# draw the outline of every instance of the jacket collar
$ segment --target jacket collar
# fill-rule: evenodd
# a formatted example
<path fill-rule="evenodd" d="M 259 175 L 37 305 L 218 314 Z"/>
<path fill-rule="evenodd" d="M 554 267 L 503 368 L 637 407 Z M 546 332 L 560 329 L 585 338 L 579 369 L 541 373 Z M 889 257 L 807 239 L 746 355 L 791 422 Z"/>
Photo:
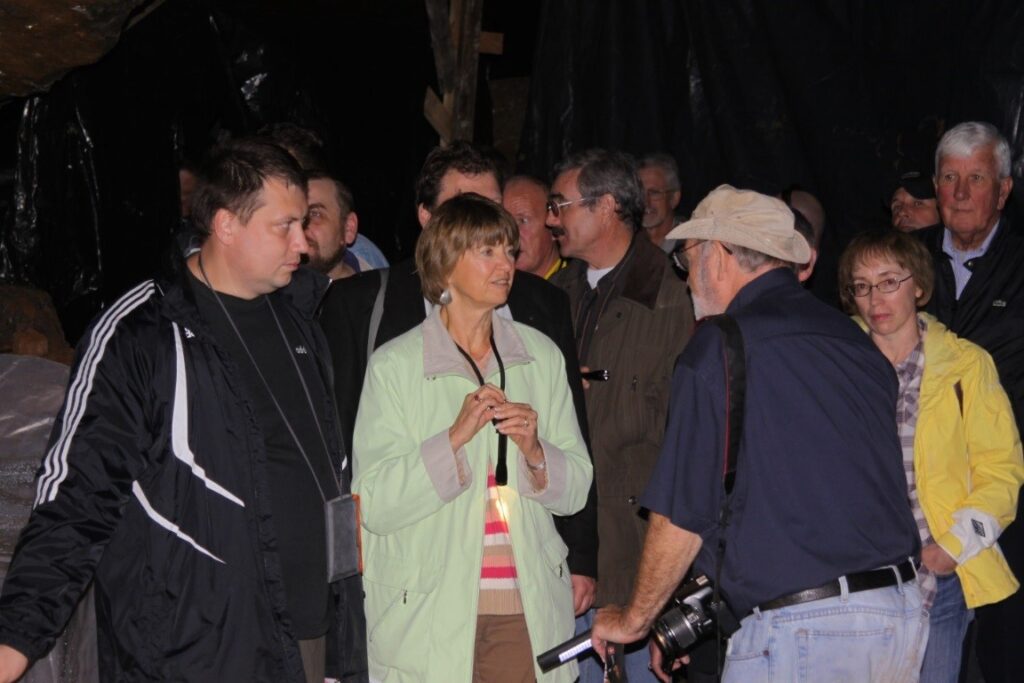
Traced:
<path fill-rule="evenodd" d="M 330 284 L 330 279 L 325 275 L 314 270 L 307 266 L 303 266 L 294 271 L 290 284 L 274 292 L 287 300 L 306 320 L 313 320 Z"/>
<path fill-rule="evenodd" d="M 616 268 L 622 268 L 622 287 L 620 296 L 653 310 L 656 306 L 662 282 L 661 274 L 666 265 L 666 257 L 663 251 L 651 243 L 645 234 L 635 233 L 627 251 Z M 573 277 L 586 284 L 586 262 L 572 259 L 568 268 L 573 269 Z M 613 277 L 614 271 L 604 277 Z"/>
<path fill-rule="evenodd" d="M 304 266 L 294 271 L 290 284 L 273 292 L 270 296 L 283 298 L 287 304 L 307 320 L 313 319 L 330 283 L 328 277 Z M 172 275 L 168 280 L 157 283 L 164 296 L 164 304 L 169 315 L 172 319 L 196 323 L 199 317 L 198 307 L 189 277 L 186 261 L 182 258 L 177 260 L 172 271 Z"/>
<path fill-rule="evenodd" d="M 943 375 L 947 370 L 947 365 L 956 361 L 957 357 L 953 352 L 954 346 L 949 343 L 949 336 L 956 337 L 947 327 L 931 314 L 919 310 L 917 314 L 918 318 L 924 321 L 927 327 L 924 339 L 923 349 L 925 361 L 925 373 L 929 375 L 938 373 Z M 853 315 L 852 318 L 866 334 L 871 334 L 866 322 L 860 315 Z"/>
<path fill-rule="evenodd" d="M 732 314 L 764 296 L 768 295 L 773 290 L 781 288 L 801 287 L 793 271 L 787 267 L 781 266 L 767 271 L 749 282 L 740 289 L 726 308 L 726 312 Z"/>
<path fill-rule="evenodd" d="M 950 365 L 956 362 L 958 357 L 955 351 L 955 345 L 949 342 L 957 340 L 957 336 L 932 315 L 919 310 L 918 317 L 924 321 L 927 327 L 924 339 L 925 372 L 930 375 L 937 374 L 943 375 L 947 373 Z"/>
<path fill-rule="evenodd" d="M 955 260 L 954 252 L 957 252 L 966 259 L 972 259 L 984 256 L 990 248 L 993 241 L 999 232 L 1003 222 L 1001 215 L 995 225 L 979 247 L 965 251 L 958 250 L 954 245 L 951 231 L 947 229 L 942 230 L 942 239 L 941 248 L 944 255 L 951 260 Z"/>
<path fill-rule="evenodd" d="M 632 300 L 650 309 L 655 309 L 661 285 L 662 278 L 654 276 L 663 272 L 666 266 L 666 255 L 660 248 L 652 244 L 645 234 L 641 231 L 634 235 L 631 247 L 632 255 L 631 262 L 627 264 L 627 270 L 624 274 L 625 278 L 622 292 L 622 296 Z"/>
<path fill-rule="evenodd" d="M 477 384 L 478 380 L 466 360 L 458 350 L 440 316 L 440 307 L 436 306 L 422 325 L 424 377 L 429 377 L 449 375 L 457 375 L 469 379 L 473 384 Z M 492 312 L 492 325 L 494 340 L 506 369 L 518 365 L 529 363 L 534 360 L 527 350 L 513 322 L 505 319 Z M 484 377 L 488 378 L 498 373 L 498 366 L 492 353 L 485 368 L 481 370 Z"/>

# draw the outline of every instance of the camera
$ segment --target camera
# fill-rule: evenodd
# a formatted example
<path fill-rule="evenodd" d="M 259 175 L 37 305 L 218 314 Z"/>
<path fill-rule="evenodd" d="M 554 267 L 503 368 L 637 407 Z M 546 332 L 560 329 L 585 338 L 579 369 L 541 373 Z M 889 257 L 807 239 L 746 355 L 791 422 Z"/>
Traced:
<path fill-rule="evenodd" d="M 712 582 L 705 575 L 700 575 L 682 585 L 670 602 L 668 607 L 653 625 L 652 637 L 664 656 L 665 665 L 669 666 L 697 642 L 718 632 L 725 637 L 739 629 L 739 623 L 721 597 L 716 602 Z"/>
<path fill-rule="evenodd" d="M 720 596 L 716 602 L 712 582 L 704 575 L 700 575 L 681 586 L 653 627 L 651 636 L 664 655 L 663 664 L 666 672 L 670 671 L 673 661 L 684 655 L 695 643 L 717 633 L 727 638 L 739 629 L 739 623 L 728 606 Z M 548 672 L 592 649 L 591 631 L 589 630 L 543 653 L 536 658 L 542 672 Z M 619 653 L 620 647 L 615 646 L 612 650 Z M 623 680 L 619 678 L 608 680 Z"/>

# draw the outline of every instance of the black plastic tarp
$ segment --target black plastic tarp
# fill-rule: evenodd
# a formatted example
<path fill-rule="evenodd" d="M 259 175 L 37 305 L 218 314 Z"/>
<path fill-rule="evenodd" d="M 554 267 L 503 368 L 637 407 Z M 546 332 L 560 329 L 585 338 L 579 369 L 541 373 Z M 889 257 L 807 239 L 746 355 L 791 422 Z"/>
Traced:
<path fill-rule="evenodd" d="M 664 0 L 581 3 L 570 0 L 547 0 L 542 11 L 530 103 L 519 160 L 522 167 L 544 175 L 566 152 L 594 146 L 619 147 L 638 154 L 667 150 L 679 159 L 684 209 L 688 213 L 709 190 L 724 182 L 773 193 L 796 183 L 817 195 L 825 205 L 829 227 L 815 288 L 834 289 L 834 260 L 839 247 L 857 232 L 885 221 L 882 197 L 891 192 L 896 171 L 930 169 L 930 158 L 941 132 L 960 121 L 978 119 L 994 122 L 1010 139 L 1019 180 L 1024 133 L 1024 4 L 979 0 L 728 0 Z"/>
<path fill-rule="evenodd" d="M 54 299 L 69 339 L 75 340 L 96 311 L 138 281 L 154 275 L 169 252 L 179 213 L 177 165 L 190 145 L 199 151 L 210 142 L 210 130 L 244 130 L 247 112 L 224 55 L 217 26 L 166 4 L 133 28 L 99 64 L 75 70 L 44 94 L 24 100 L 18 140 L 13 212 L 5 222 L 3 238 L 3 278 L 48 290 Z"/>
<path fill-rule="evenodd" d="M 41 288 L 51 293 L 70 341 L 74 342 L 97 311 L 135 283 L 161 271 L 172 251 L 179 224 L 178 167 L 197 160 L 222 136 L 254 133 L 265 124 L 288 120 L 311 128 L 325 140 L 332 167 L 354 188 L 362 229 L 389 254 L 409 251 L 416 234 L 412 180 L 437 138 L 422 115 L 423 93 L 435 76 L 425 9 L 421 0 L 403 0 L 384 7 L 369 0 L 340 4 L 313 0 L 289 3 L 224 0 L 177 0 L 165 3 L 125 32 L 119 44 L 98 63 L 74 70 L 44 94 L 6 105 L 21 108 L 12 202 L 0 222 L 0 279 Z"/>
<path fill-rule="evenodd" d="M 545 177 L 564 154 L 594 146 L 618 147 L 635 154 L 668 150 L 680 160 L 684 213 L 722 181 L 773 193 L 795 183 L 819 195 L 830 221 L 815 288 L 834 291 L 834 262 L 840 246 L 856 231 L 884 222 L 883 200 L 897 171 L 925 167 L 941 131 L 964 119 L 991 120 L 1010 137 L 1020 176 L 1024 98 L 1024 4 L 981 0 L 603 0 L 599 2 L 543 1 L 536 24 L 524 19 L 486 30 L 507 30 L 506 45 L 535 44 L 530 98 L 517 166 Z M 178 225 L 177 166 L 199 157 L 220 133 L 252 133 L 265 123 L 292 119 L 324 136 L 332 165 L 354 188 L 362 229 L 392 257 L 409 255 L 416 234 L 411 185 L 426 153 L 438 140 L 421 113 L 424 90 L 437 85 L 423 0 L 330 2 L 309 0 L 288 4 L 234 0 L 178 0 L 163 4 L 124 34 L 118 46 L 98 63 L 72 72 L 47 93 L 4 108 L 1 126 L 14 105 L 21 110 L 13 198 L 0 225 L 0 278 L 33 285 L 51 292 L 72 342 L 100 307 L 160 267 Z M 508 74 L 509 68 L 486 56 L 480 74 Z M 487 106 L 487 89 L 478 86 L 479 106 Z M 525 2 L 519 12 L 531 17 L 537 5 Z M 490 132 L 478 125 L 477 139 L 488 141 Z"/>

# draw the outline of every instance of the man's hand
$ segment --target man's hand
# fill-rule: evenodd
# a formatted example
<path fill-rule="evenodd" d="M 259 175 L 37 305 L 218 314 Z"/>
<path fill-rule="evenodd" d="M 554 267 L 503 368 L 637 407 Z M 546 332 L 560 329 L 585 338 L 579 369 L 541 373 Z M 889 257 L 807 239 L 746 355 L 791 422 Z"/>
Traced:
<path fill-rule="evenodd" d="M 939 544 L 931 543 L 923 547 L 921 555 L 922 565 L 932 573 L 939 576 L 948 575 L 955 571 L 957 564 L 956 560 L 945 550 Z"/>
<path fill-rule="evenodd" d="M 624 645 L 639 640 L 645 636 L 662 608 L 682 579 L 701 546 L 701 536 L 675 526 L 666 516 L 651 511 L 642 554 L 629 608 L 613 606 L 598 610 L 592 628 L 592 646 L 603 660 L 607 641 Z"/>
<path fill-rule="evenodd" d="M 650 662 L 651 670 L 657 678 L 665 683 L 671 683 L 672 676 L 663 672 L 662 665 L 664 656 L 661 650 L 652 638 L 648 645 L 650 657 Z M 673 661 L 671 671 L 675 671 L 685 664 L 689 663 L 690 659 L 688 655 L 684 656 Z"/>
<path fill-rule="evenodd" d="M 584 391 L 590 389 L 590 382 L 585 379 L 581 379 Z M 581 366 L 580 369 L 581 374 L 589 373 L 590 369 L 588 366 Z"/>
<path fill-rule="evenodd" d="M 591 638 L 594 651 L 604 660 L 607 641 L 624 645 L 643 639 L 648 633 L 648 625 L 642 620 L 632 616 L 627 608 L 613 605 L 599 609 L 596 614 L 593 625 Z"/>
<path fill-rule="evenodd" d="M 589 610 L 593 604 L 596 593 L 596 582 L 594 578 L 588 576 L 576 574 L 572 574 L 571 579 L 573 596 L 574 612 L 575 616 L 579 616 Z"/>
<path fill-rule="evenodd" d="M 13 683 L 19 679 L 25 672 L 29 663 L 27 657 L 17 650 L 7 645 L 0 645 L 0 683 Z"/>

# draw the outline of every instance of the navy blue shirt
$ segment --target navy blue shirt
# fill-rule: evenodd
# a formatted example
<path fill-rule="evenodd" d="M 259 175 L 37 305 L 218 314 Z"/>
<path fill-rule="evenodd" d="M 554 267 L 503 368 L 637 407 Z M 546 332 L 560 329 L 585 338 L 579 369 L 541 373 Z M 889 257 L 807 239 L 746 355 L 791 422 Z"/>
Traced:
<path fill-rule="evenodd" d="M 909 504 L 895 418 L 898 384 L 893 368 L 861 329 L 845 316 L 804 291 L 788 268 L 769 271 L 741 289 L 727 309 L 743 332 L 747 366 L 746 410 L 720 588 L 738 617 L 765 601 L 825 583 L 842 575 L 903 561 L 919 551 L 918 534 Z M 695 564 L 696 571 L 714 577 L 718 538 L 717 521 L 722 502 L 726 391 L 722 333 L 714 325 L 701 325 L 680 357 L 674 371 L 667 430 L 659 459 L 641 502 L 645 507 L 670 519 L 674 525 L 702 536 L 703 545 Z"/>

